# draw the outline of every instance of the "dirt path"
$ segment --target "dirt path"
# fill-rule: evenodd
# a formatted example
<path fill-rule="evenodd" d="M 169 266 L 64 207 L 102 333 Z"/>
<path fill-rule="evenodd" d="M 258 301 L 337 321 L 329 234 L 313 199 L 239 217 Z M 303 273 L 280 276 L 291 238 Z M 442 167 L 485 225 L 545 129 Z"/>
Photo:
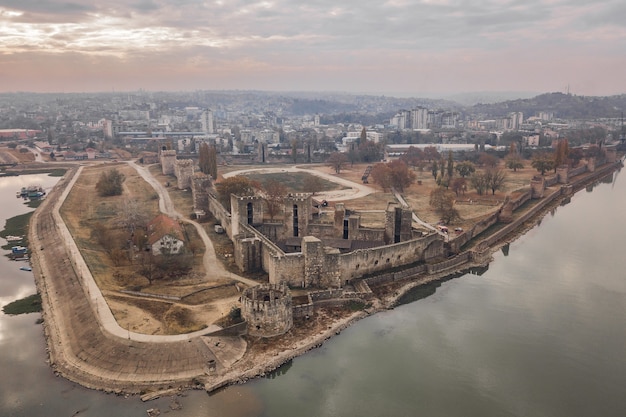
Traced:
<path fill-rule="evenodd" d="M 203 226 L 197 222 L 186 218 L 176 210 L 168 193 L 164 186 L 152 176 L 148 169 L 135 163 L 133 160 L 127 163 L 136 170 L 142 178 L 152 186 L 159 196 L 159 207 L 161 211 L 171 217 L 190 224 L 194 226 L 203 242 L 205 246 L 205 251 L 203 259 L 204 266 L 210 279 L 218 281 L 222 279 L 230 279 L 238 281 L 248 286 L 257 286 L 258 282 L 238 275 L 226 270 L 216 256 L 215 249 L 212 242 Z"/>
<path fill-rule="evenodd" d="M 230 177 L 251 172 L 257 172 L 261 174 L 269 173 L 292 172 L 301 172 L 317 176 L 348 188 L 339 190 L 325 191 L 316 193 L 316 198 L 321 200 L 323 199 L 331 201 L 343 201 L 361 198 L 373 193 L 378 192 L 374 188 L 331 174 L 311 169 L 300 168 L 297 166 L 279 167 L 256 168 L 246 169 L 230 172 L 223 175 L 224 179 Z"/>

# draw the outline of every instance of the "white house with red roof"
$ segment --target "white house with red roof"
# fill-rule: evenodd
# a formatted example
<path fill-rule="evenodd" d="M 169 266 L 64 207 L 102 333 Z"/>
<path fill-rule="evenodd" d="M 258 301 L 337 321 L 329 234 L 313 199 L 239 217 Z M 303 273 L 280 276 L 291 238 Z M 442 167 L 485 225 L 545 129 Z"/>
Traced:
<path fill-rule="evenodd" d="M 176 254 L 180 253 L 184 246 L 184 236 L 182 228 L 179 222 L 169 217 L 164 214 L 160 214 L 147 224 L 148 243 L 154 255 L 169 254 Z"/>

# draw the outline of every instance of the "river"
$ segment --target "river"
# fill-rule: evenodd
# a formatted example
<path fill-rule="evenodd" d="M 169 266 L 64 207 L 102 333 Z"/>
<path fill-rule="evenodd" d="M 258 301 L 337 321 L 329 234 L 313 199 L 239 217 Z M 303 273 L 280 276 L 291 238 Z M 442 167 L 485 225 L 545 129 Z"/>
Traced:
<path fill-rule="evenodd" d="M 412 298 L 433 295 L 363 319 L 312 352 L 295 359 L 272 375 L 210 395 L 200 391 L 190 392 L 178 399 L 183 409 L 170 411 L 170 397 L 143 404 L 140 400 L 87 390 L 54 375 L 46 363 L 45 345 L 41 325 L 36 324 L 39 314 L 10 317 L 0 313 L 0 416 L 146 416 L 146 408 L 157 408 L 171 416 L 269 416 L 548 416 L 553 417 L 624 416 L 626 412 L 626 256 L 621 238 L 626 232 L 622 209 L 626 206 L 626 180 L 617 173 L 614 181 L 600 183 L 576 194 L 567 205 L 561 206 L 521 238 L 494 254 L 494 260 L 482 275 L 467 274 L 418 291 Z M 32 273 L 19 271 L 17 263 L 1 257 L 0 300 L 1 305 L 34 292 Z M 49 187 L 58 179 L 44 176 L 0 177 L 1 220 L 30 210 L 13 196 L 26 180 Z"/>

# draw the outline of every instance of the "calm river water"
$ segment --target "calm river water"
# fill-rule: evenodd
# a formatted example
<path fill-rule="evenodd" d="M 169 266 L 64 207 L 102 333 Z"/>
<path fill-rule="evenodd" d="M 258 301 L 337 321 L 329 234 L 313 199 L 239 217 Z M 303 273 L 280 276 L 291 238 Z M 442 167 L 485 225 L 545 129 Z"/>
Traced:
<path fill-rule="evenodd" d="M 158 408 L 172 416 L 271 416 L 470 416 L 623 417 L 626 413 L 626 257 L 624 209 L 626 205 L 626 179 L 617 175 L 615 180 L 578 193 L 570 202 L 500 253 L 482 276 L 469 274 L 432 286 L 430 296 L 362 320 L 313 351 L 285 366 L 269 378 L 256 380 L 242 386 L 229 387 L 213 395 L 194 391 L 179 399 L 183 409 L 170 411 L 170 398 L 143 404 L 138 398 L 125 398 L 87 390 L 54 376 L 47 365 L 41 325 L 35 324 L 40 314 L 9 317 L 0 313 L 0 416 L 145 416 L 148 408 Z M 35 292 L 31 273 L 19 271 L 19 264 L 0 258 L 0 305 Z M 57 179 L 40 175 L 0 179 L 0 220 L 28 211 L 13 195 L 24 184 L 35 183 L 50 187 Z"/>

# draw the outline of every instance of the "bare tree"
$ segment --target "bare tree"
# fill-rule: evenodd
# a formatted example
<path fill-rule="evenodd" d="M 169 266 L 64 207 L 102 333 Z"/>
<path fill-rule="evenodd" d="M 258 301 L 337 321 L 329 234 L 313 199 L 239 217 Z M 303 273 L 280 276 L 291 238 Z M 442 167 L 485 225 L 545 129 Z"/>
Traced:
<path fill-rule="evenodd" d="M 492 195 L 495 195 L 495 191 L 501 189 L 504 185 L 506 181 L 507 176 L 505 171 L 501 169 L 493 168 L 488 168 L 485 172 L 485 177 L 486 187 L 492 191 Z"/>
<path fill-rule="evenodd" d="M 348 161 L 348 160 L 345 154 L 337 152 L 333 152 L 329 157 L 327 161 L 327 165 L 331 166 L 335 171 L 338 175 L 341 171 L 341 170 L 345 165 Z"/>
<path fill-rule="evenodd" d="M 264 198 L 266 205 L 268 214 L 270 215 L 270 219 L 274 219 L 275 216 L 279 211 L 282 206 L 284 198 L 288 191 L 287 187 L 283 183 L 273 179 L 270 179 L 265 185 L 264 190 Z"/>

